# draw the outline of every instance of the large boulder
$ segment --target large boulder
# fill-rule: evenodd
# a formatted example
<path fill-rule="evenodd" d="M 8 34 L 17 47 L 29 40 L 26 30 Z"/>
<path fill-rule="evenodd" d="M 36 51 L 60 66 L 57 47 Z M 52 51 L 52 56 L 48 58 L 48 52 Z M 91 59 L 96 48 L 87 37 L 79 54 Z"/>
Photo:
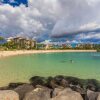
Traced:
<path fill-rule="evenodd" d="M 67 88 L 63 90 L 58 92 L 57 96 L 56 96 L 50 100 L 83 100 L 82 96 L 77 92 L 73 91 L 69 88 Z"/>
<path fill-rule="evenodd" d="M 37 85 L 45 85 L 46 83 L 46 79 L 43 77 L 37 76 L 33 76 L 35 77 L 31 77 L 29 81 L 30 81 L 31 84 L 35 87 Z"/>
<path fill-rule="evenodd" d="M 9 90 L 3 90 L 1 91 L 0 92 L 0 100 L 19 100 L 19 96 L 15 91 Z"/>
<path fill-rule="evenodd" d="M 38 88 L 37 88 L 30 92 L 26 94 L 25 98 L 22 100 L 49 100 L 50 98 L 51 90 L 45 87 L 40 88 L 42 87 Z"/>
<path fill-rule="evenodd" d="M 100 94 L 99 92 L 97 100 L 100 100 Z"/>
<path fill-rule="evenodd" d="M 86 85 L 87 83 L 87 89 L 94 91 L 98 91 L 100 86 L 99 87 L 99 82 L 95 79 L 88 79 Z"/>
<path fill-rule="evenodd" d="M 28 84 L 23 84 L 25 85 L 21 85 L 14 89 L 14 91 L 15 91 L 19 94 L 20 100 L 22 100 L 24 98 L 25 94 L 33 90 L 34 89 L 32 85 Z"/>
<path fill-rule="evenodd" d="M 46 86 L 53 89 L 59 85 L 56 85 L 56 83 L 53 77 L 48 77 L 46 81 Z"/>
<path fill-rule="evenodd" d="M 55 88 L 52 94 L 52 97 L 56 97 L 60 92 L 64 90 L 64 88 L 60 87 L 59 88 Z"/>
<path fill-rule="evenodd" d="M 68 81 L 66 80 L 64 76 L 60 75 L 59 75 L 55 77 L 54 76 L 54 80 L 55 80 L 57 85 L 64 87 L 68 87 L 69 85 Z"/>
<path fill-rule="evenodd" d="M 81 88 L 83 85 L 83 83 L 81 79 L 74 77 L 65 77 L 65 78 L 68 82 L 69 84 L 74 85 L 80 85 Z"/>
<path fill-rule="evenodd" d="M 87 90 L 87 96 L 88 100 L 97 100 L 98 96 L 98 92 L 90 91 L 92 90 Z"/>
<path fill-rule="evenodd" d="M 54 77 L 49 77 L 47 80 L 47 85 L 45 86 L 52 88 L 52 89 L 57 88 L 60 86 L 63 87 L 68 87 L 69 85 L 67 81 L 65 80 L 64 76 L 60 75 L 58 76 L 57 76 L 53 78 Z"/>

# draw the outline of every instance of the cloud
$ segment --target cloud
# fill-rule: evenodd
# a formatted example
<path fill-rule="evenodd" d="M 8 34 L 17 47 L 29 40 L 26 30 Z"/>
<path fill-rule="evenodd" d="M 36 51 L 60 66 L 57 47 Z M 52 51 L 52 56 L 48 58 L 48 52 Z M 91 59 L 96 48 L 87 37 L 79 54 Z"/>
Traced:
<path fill-rule="evenodd" d="M 42 35 L 43 37 L 46 33 L 48 36 L 48 38 L 51 32 L 52 28 L 53 28 L 56 21 L 58 17 L 59 17 L 57 13 L 59 12 L 57 8 L 56 1 L 57 0 L 43 0 L 45 1 L 37 0 L 38 1 L 34 0 L 30 0 L 29 5 L 30 6 L 26 8 L 24 5 L 20 5 L 19 7 L 13 7 L 7 4 L 0 5 L 0 33 L 4 33 L 2 35 L 7 37 L 10 36 L 17 36 L 15 35 L 22 36 L 27 36 L 33 38 L 41 38 L 39 37 L 43 38 Z"/>
<path fill-rule="evenodd" d="M 62 8 L 63 12 L 66 12 L 65 14 L 63 13 L 62 15 L 63 17 L 58 21 L 54 27 L 54 29 L 52 31 L 52 35 L 55 36 L 57 35 L 60 36 L 58 35 L 62 36 L 60 35 L 64 36 L 62 35 L 66 36 L 63 34 L 70 34 L 75 32 L 76 33 L 80 32 L 84 31 L 83 32 L 87 30 L 87 31 L 90 30 L 94 29 L 98 27 L 99 29 L 100 25 L 99 17 L 97 16 L 100 16 L 99 13 L 100 11 L 98 10 L 99 8 L 97 5 L 97 3 L 94 4 L 94 6 L 88 4 L 89 1 L 92 1 L 90 0 L 88 0 L 88 3 L 86 0 L 82 1 L 84 0 L 75 0 L 77 1 L 69 0 L 62 0 L 60 4 L 62 5 Z M 64 10 L 63 8 L 64 5 Z"/>
<path fill-rule="evenodd" d="M 91 38 L 91 36 L 95 38 L 95 34 L 100 30 L 100 22 L 99 17 L 100 19 L 100 13 L 99 8 L 100 10 L 99 3 L 100 5 L 100 0 L 29 0 L 29 7 L 25 7 L 24 5 L 21 5 L 17 7 L 13 7 L 7 4 L 0 5 L 0 33 L 3 33 L 0 35 L 6 36 L 4 37 L 15 36 L 22 36 L 27 37 L 34 38 L 41 41 L 46 39 L 59 38 L 68 38 L 70 41 L 70 39 L 74 41 L 78 39 L 79 38 L 75 38 L 80 36 L 80 40 L 81 38 L 81 34 L 85 33 L 85 36 L 88 36 L 86 35 L 87 33 Z M 99 37 L 100 36 L 100 32 L 98 32 Z M 89 34 L 89 33 L 94 32 L 93 34 Z"/>

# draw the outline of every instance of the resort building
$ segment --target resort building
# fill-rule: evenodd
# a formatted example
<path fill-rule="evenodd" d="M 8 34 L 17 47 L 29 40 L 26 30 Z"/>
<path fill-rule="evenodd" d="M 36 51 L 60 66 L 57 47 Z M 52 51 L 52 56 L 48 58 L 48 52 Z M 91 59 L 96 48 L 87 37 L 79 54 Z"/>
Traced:
<path fill-rule="evenodd" d="M 66 44 L 66 48 L 72 48 L 71 44 Z"/>
<path fill-rule="evenodd" d="M 17 38 L 13 38 L 14 45 L 18 46 L 16 47 L 19 48 L 25 48 L 25 42 L 26 40 L 25 39 L 20 37 L 15 37 Z"/>
<path fill-rule="evenodd" d="M 47 50 L 48 49 L 52 49 L 53 47 L 53 45 L 51 44 L 46 44 L 45 49 Z"/>
<path fill-rule="evenodd" d="M 16 48 L 21 49 L 29 49 L 36 48 L 36 41 L 34 40 L 24 38 L 20 37 L 16 37 L 14 38 L 10 38 L 6 41 L 11 42 L 12 41 L 16 47 Z"/>
<path fill-rule="evenodd" d="M 76 48 L 83 49 L 92 49 L 93 48 L 93 44 L 86 43 L 88 44 L 78 44 L 77 43 Z"/>
<path fill-rule="evenodd" d="M 30 40 L 26 39 L 25 42 L 25 48 L 28 49 L 36 48 L 36 41 L 34 40 Z"/>

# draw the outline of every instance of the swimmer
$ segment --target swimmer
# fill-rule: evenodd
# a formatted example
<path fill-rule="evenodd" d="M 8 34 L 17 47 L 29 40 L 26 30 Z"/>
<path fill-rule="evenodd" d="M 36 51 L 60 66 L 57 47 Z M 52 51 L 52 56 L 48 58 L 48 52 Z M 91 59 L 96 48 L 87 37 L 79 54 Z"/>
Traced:
<path fill-rule="evenodd" d="M 75 61 L 71 60 L 69 61 L 72 63 Z"/>

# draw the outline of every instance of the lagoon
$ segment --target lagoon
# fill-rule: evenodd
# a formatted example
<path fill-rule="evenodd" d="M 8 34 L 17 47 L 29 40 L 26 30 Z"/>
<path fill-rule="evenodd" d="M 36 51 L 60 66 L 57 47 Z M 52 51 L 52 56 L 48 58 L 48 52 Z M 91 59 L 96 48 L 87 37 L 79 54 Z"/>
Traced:
<path fill-rule="evenodd" d="M 65 52 L 63 53 L 47 53 L 35 54 L 19 55 L 15 56 L 7 57 L 0 59 L 0 86 L 4 86 L 10 83 L 11 82 L 28 82 L 28 79 L 33 76 L 46 76 L 44 77 L 59 75 L 72 76 L 81 78 L 86 79 L 96 79 L 100 80 L 100 53 L 96 52 L 83 52 L 85 53 L 79 52 Z"/>

